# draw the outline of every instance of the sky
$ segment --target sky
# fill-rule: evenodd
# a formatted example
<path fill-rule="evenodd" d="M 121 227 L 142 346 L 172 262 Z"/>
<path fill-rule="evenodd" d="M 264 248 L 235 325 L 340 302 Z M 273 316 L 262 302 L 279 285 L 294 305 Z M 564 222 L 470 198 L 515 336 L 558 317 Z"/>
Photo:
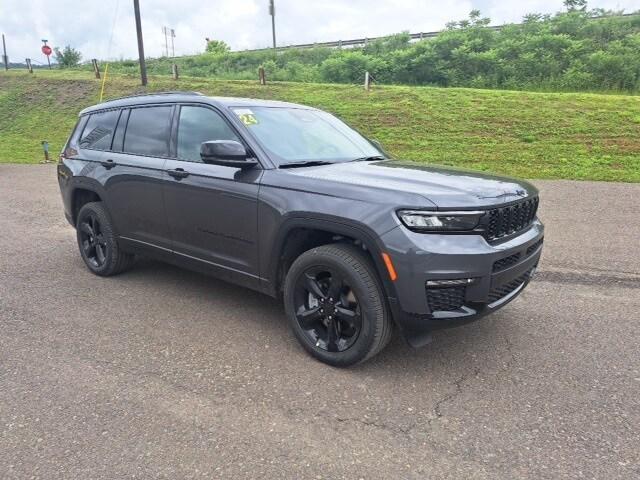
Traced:
<path fill-rule="evenodd" d="M 520 21 L 525 13 L 553 13 L 564 9 L 562 0 L 314 0 L 275 0 L 277 42 L 281 45 L 380 36 L 408 30 L 412 33 L 442 30 L 447 22 L 466 18 L 471 10 L 478 9 L 495 24 Z M 84 60 L 132 58 L 137 57 L 133 0 L 0 0 L 0 33 L 5 33 L 9 60 L 22 63 L 27 56 L 35 62 L 47 62 L 40 51 L 41 39 L 47 39 L 53 47 L 72 46 L 81 51 Z M 268 0 L 140 0 L 146 57 L 162 56 L 165 44 L 162 26 L 175 29 L 175 55 L 182 55 L 203 52 L 206 37 L 223 40 L 234 50 L 271 46 L 271 19 L 268 13 Z M 589 7 L 632 11 L 640 9 L 640 0 L 590 0 Z"/>

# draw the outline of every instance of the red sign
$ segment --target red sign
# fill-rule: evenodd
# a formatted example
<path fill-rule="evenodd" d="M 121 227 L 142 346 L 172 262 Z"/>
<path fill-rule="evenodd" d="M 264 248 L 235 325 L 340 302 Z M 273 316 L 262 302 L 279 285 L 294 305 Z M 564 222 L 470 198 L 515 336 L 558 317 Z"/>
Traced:
<path fill-rule="evenodd" d="M 52 52 L 52 51 L 51 47 L 47 45 L 43 45 L 41 49 L 43 54 L 47 55 L 45 56 L 50 56 Z"/>

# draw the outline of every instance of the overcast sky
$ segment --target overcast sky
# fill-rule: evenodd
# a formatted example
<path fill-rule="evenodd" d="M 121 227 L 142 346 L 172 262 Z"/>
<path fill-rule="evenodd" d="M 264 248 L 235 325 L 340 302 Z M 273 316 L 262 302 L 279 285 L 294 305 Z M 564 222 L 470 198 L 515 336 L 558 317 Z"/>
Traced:
<path fill-rule="evenodd" d="M 408 30 L 412 32 L 441 30 L 448 21 L 466 18 L 471 9 L 478 9 L 495 24 L 519 21 L 525 13 L 552 13 L 563 9 L 562 0 L 522 0 L 518 1 L 492 0 L 275 0 L 278 44 L 304 43 L 377 36 Z M 45 57 L 40 53 L 41 39 L 47 38 L 52 46 L 70 45 L 81 50 L 84 59 L 97 58 L 101 59 L 134 58 L 137 54 L 132 0 L 0 0 L 0 32 L 6 34 L 8 54 L 11 61 L 23 61 L 27 57 L 44 63 Z M 271 42 L 271 27 L 267 0 L 140 0 L 146 57 L 161 56 L 164 47 L 163 24 L 175 29 L 175 55 L 202 52 L 206 37 L 225 40 L 234 50 L 269 46 Z M 632 11 L 640 8 L 640 0 L 591 0 L 588 6 Z"/>

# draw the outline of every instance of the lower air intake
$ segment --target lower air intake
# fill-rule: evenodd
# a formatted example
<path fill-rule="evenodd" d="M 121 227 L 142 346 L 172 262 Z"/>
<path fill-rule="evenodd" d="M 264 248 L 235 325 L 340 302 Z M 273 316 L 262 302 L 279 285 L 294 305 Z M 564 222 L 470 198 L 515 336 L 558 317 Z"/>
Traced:
<path fill-rule="evenodd" d="M 454 311 L 460 309 L 464 304 L 466 288 L 462 286 L 460 287 L 455 287 L 431 289 L 427 289 L 427 300 L 429 308 L 431 312 L 442 311 Z"/>

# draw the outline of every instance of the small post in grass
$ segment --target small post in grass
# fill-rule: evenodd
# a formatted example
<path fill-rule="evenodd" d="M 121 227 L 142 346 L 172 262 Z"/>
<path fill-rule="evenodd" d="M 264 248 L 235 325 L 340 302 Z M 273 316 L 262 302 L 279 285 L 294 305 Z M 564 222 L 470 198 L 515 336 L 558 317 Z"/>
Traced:
<path fill-rule="evenodd" d="M 260 85 L 266 85 L 266 79 L 265 70 L 263 66 L 259 67 L 259 81 Z"/>
<path fill-rule="evenodd" d="M 42 141 L 43 152 L 44 154 L 44 161 L 43 159 L 42 163 L 50 163 L 49 152 L 49 143 L 46 141 Z"/>
<path fill-rule="evenodd" d="M 92 59 L 92 63 L 94 70 L 96 80 L 101 78 L 98 64 L 97 59 Z"/>
<path fill-rule="evenodd" d="M 29 73 L 33 74 L 33 69 L 30 57 L 25 59 L 26 67 Z"/>
<path fill-rule="evenodd" d="M 172 64 L 172 75 L 174 80 L 178 80 L 179 77 L 178 68 L 177 64 Z"/>
<path fill-rule="evenodd" d="M 365 73 L 365 79 L 364 86 L 365 90 L 369 91 L 371 87 L 371 76 L 369 72 L 367 70 Z"/>

